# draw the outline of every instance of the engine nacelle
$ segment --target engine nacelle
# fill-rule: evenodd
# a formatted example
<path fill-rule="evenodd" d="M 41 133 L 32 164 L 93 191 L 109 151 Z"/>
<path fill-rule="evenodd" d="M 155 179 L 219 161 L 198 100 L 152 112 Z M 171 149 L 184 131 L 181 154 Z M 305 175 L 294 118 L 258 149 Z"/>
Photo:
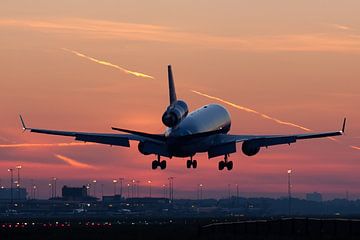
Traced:
<path fill-rule="evenodd" d="M 148 155 L 153 154 L 149 151 L 148 150 L 147 143 L 145 142 L 139 142 L 138 147 L 139 152 L 145 155 Z"/>
<path fill-rule="evenodd" d="M 164 113 L 162 117 L 162 121 L 166 127 L 174 127 L 176 126 L 187 116 L 188 112 L 188 108 L 187 104 L 184 101 L 178 100 L 177 101 L 170 105 Z"/>
<path fill-rule="evenodd" d="M 257 154 L 260 150 L 260 146 L 259 146 L 256 144 L 250 141 L 244 141 L 242 145 L 242 151 L 245 155 L 249 156 L 253 156 Z"/>

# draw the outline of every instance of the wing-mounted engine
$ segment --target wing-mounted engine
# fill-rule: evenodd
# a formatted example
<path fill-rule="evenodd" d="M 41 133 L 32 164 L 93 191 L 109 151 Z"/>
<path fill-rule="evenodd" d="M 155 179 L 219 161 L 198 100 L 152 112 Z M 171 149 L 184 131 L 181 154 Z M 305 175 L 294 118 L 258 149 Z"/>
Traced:
<path fill-rule="evenodd" d="M 260 150 L 260 148 L 261 146 L 254 141 L 248 140 L 250 141 L 244 141 L 242 145 L 242 151 L 245 155 L 249 156 L 253 156 L 257 154 Z"/>
<path fill-rule="evenodd" d="M 171 104 L 164 113 L 162 117 L 162 121 L 164 125 L 171 128 L 176 126 L 187 116 L 188 112 L 188 108 L 187 104 L 183 101 L 179 100 L 177 100 Z"/>

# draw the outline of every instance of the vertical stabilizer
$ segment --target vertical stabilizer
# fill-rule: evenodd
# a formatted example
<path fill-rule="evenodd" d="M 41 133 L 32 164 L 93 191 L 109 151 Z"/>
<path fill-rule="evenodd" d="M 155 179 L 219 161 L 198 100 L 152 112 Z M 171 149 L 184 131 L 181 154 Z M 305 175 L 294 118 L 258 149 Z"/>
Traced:
<path fill-rule="evenodd" d="M 178 100 L 177 99 L 176 94 L 174 81 L 172 72 L 171 65 L 168 65 L 168 79 L 169 89 L 170 105 L 174 103 L 174 102 Z"/>

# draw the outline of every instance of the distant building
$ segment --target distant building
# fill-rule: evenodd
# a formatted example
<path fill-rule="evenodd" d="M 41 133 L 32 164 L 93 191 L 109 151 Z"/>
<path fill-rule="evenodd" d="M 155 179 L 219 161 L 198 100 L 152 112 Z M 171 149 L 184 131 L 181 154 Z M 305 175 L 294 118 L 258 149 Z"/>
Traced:
<path fill-rule="evenodd" d="M 26 193 L 26 188 L 12 188 L 14 189 L 8 188 L 0 188 L 0 200 L 12 200 L 10 199 L 17 200 L 26 200 L 27 192 Z"/>
<path fill-rule="evenodd" d="M 88 199 L 87 189 L 85 186 L 79 187 L 69 187 L 65 185 L 62 189 L 62 198 L 65 200 L 83 200 Z"/>
<path fill-rule="evenodd" d="M 102 196 L 102 198 L 103 202 L 108 203 L 118 202 L 122 202 L 123 200 L 122 196 L 120 195 L 113 195 L 109 196 Z"/>
<path fill-rule="evenodd" d="M 306 196 L 306 200 L 311 201 L 317 202 L 321 202 L 322 200 L 322 196 L 321 194 L 317 192 L 312 192 L 314 193 L 307 193 Z"/>

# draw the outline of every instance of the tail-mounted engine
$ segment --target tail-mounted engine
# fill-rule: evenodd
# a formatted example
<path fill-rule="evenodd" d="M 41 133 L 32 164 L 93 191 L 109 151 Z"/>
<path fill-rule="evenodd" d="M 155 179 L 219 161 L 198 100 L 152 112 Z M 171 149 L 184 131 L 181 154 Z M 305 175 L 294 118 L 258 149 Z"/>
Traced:
<path fill-rule="evenodd" d="M 177 100 L 171 104 L 164 113 L 162 117 L 162 121 L 164 125 L 171 128 L 176 126 L 187 116 L 188 112 L 188 108 L 187 104 L 183 101 L 179 100 Z"/>

